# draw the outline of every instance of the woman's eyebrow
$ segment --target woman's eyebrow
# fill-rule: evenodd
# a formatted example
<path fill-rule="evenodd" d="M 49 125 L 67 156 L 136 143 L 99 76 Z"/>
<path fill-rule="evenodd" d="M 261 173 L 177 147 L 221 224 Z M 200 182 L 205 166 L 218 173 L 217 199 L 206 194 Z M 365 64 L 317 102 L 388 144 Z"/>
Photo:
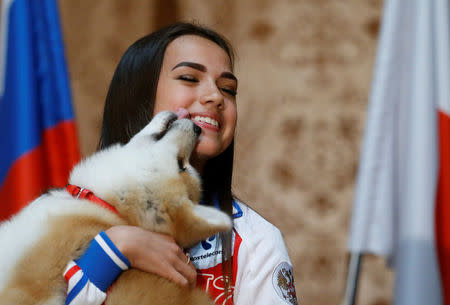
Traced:
<path fill-rule="evenodd" d="M 204 65 L 197 63 L 184 61 L 179 63 L 172 68 L 172 71 L 179 67 L 184 66 L 190 67 L 194 69 L 198 70 L 202 72 L 206 72 L 208 70 L 207 69 Z M 235 81 L 238 82 L 237 78 L 230 72 L 223 72 L 221 75 L 221 77 L 230 79 Z"/>
<path fill-rule="evenodd" d="M 235 75 L 230 72 L 223 72 L 221 75 L 221 77 L 230 79 L 235 81 L 238 82 L 238 81 Z"/>
<path fill-rule="evenodd" d="M 177 68 L 183 66 L 191 67 L 192 68 L 198 70 L 202 72 L 206 72 L 207 70 L 205 66 L 201 64 L 192 62 L 180 62 L 172 68 L 172 71 Z"/>

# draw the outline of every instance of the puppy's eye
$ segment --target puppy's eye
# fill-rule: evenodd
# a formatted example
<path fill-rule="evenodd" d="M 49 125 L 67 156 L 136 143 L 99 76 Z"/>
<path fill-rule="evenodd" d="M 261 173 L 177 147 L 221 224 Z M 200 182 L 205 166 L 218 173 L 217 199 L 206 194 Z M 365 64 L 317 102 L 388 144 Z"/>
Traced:
<path fill-rule="evenodd" d="M 183 161 L 180 157 L 178 160 L 179 173 L 180 172 L 182 172 L 187 171 L 185 170 L 188 168 L 184 167 Z"/>
<path fill-rule="evenodd" d="M 170 117 L 165 121 L 161 131 L 160 131 L 156 133 L 152 134 L 152 139 L 155 141 L 159 141 L 167 132 L 169 128 L 170 130 L 171 125 L 177 120 L 177 118 L 174 114 L 174 116 Z"/>

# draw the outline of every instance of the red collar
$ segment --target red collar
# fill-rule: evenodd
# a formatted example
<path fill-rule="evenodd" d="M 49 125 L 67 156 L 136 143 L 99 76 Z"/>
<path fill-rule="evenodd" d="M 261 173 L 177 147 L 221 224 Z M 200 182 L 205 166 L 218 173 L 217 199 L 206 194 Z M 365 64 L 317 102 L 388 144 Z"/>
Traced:
<path fill-rule="evenodd" d="M 117 210 L 117 209 L 107 202 L 98 197 L 91 191 L 87 189 L 79 187 L 79 186 L 68 184 L 65 189 L 70 194 L 74 197 L 82 199 L 86 199 L 91 201 L 113 212 L 118 215 L 119 214 Z"/>

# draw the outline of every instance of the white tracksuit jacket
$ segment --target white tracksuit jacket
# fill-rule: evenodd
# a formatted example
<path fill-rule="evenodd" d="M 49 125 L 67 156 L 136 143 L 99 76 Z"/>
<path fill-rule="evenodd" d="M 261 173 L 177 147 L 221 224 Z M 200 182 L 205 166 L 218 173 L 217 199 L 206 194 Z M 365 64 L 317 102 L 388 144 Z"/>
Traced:
<path fill-rule="evenodd" d="M 297 304 L 292 267 L 282 236 L 279 230 L 242 202 L 233 201 L 233 220 L 234 224 L 233 235 L 233 301 L 235 305 L 249 305 L 253 304 L 264 305 L 286 304 L 291 305 Z M 129 262 L 112 243 L 106 235 L 103 233 L 98 235 L 84 255 L 78 260 L 69 263 L 64 275 L 68 283 L 68 293 L 65 304 L 76 305 L 101 305 L 106 297 L 106 290 L 122 270 L 126 270 L 129 266 Z M 189 249 L 191 260 L 198 269 L 197 285 L 207 291 L 216 304 L 225 305 L 231 304 L 231 300 L 225 300 L 222 278 L 221 247 L 218 237 L 214 236 Z M 112 260 L 117 266 L 113 267 L 105 265 L 100 274 L 98 266 L 103 262 Z M 107 269 L 114 270 L 109 273 Z"/>

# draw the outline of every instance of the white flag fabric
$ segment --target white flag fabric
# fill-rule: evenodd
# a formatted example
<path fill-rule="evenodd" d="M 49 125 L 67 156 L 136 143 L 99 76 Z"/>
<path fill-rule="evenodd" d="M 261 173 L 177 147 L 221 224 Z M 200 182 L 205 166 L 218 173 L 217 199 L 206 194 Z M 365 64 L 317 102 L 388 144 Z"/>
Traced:
<path fill-rule="evenodd" d="M 440 167 L 439 122 L 441 116 L 448 117 L 450 112 L 449 101 L 450 72 L 449 59 L 449 6 L 447 0 L 386 0 L 384 10 L 371 93 L 369 99 L 369 108 L 358 173 L 349 243 L 350 251 L 357 253 L 372 253 L 386 256 L 391 266 L 395 268 L 395 284 L 394 301 L 396 305 L 440 305 L 444 303 L 436 241 L 435 211 Z"/>

